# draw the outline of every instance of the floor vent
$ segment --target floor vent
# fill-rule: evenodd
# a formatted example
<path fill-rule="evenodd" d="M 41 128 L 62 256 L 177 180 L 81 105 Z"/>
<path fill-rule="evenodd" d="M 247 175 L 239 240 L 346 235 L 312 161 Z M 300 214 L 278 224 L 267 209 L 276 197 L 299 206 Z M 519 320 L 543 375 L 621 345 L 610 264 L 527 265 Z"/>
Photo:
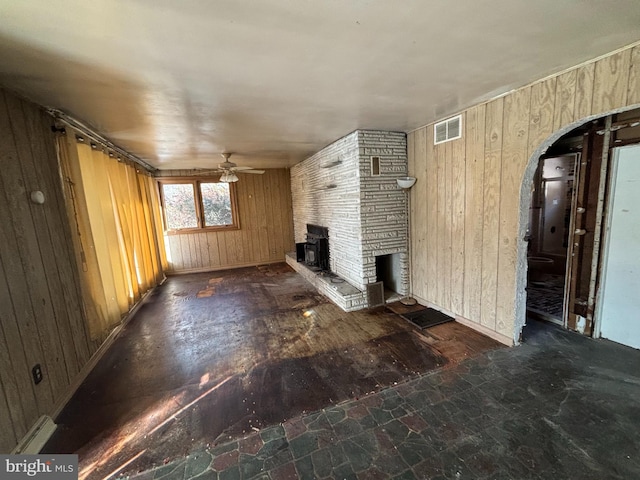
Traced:
<path fill-rule="evenodd" d="M 384 289 L 384 285 L 382 281 L 369 284 L 367 284 L 367 299 L 369 308 L 385 305 Z"/>
<path fill-rule="evenodd" d="M 49 416 L 43 415 L 38 420 L 22 439 L 13 451 L 12 454 L 38 454 L 56 429 L 56 425 Z"/>
<path fill-rule="evenodd" d="M 462 134 L 462 118 L 460 114 L 458 116 L 439 122 L 434 125 L 434 144 L 437 144 L 461 138 Z"/>

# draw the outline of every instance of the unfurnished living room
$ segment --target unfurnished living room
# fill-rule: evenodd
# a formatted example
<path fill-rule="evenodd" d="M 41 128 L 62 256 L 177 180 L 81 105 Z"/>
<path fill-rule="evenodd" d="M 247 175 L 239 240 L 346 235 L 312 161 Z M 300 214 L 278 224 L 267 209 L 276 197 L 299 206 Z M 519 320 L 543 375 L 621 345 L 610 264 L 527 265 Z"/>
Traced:
<path fill-rule="evenodd" d="M 640 113 L 640 3 L 563 1 L 289 1 L 0 1 L 0 388 L 0 472 L 8 478 L 48 478 L 46 473 L 27 476 L 27 464 L 71 467 L 67 477 L 91 480 L 330 479 L 640 479 Z"/>

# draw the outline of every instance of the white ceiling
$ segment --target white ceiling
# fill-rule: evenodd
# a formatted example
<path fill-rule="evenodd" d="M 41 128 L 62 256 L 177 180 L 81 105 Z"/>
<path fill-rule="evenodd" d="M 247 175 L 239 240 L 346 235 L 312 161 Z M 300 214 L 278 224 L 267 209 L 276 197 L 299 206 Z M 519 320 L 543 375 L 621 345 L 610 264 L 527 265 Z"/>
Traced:
<path fill-rule="evenodd" d="M 292 165 L 356 128 L 409 131 L 473 104 L 629 44 L 640 40 L 640 0 L 407 0 L 400 2 L 388 0 L 208 0 L 0 0 L 0 83 L 44 105 L 60 109 L 86 123 L 117 144 L 159 168 L 209 167 L 220 162 L 220 151 L 238 152 L 231 160 L 260 168 Z"/>

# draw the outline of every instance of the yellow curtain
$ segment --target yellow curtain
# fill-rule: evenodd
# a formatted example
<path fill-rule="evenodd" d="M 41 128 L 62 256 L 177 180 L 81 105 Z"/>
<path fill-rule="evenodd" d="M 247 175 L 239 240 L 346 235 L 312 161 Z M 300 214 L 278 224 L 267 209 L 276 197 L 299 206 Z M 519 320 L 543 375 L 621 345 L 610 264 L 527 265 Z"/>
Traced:
<path fill-rule="evenodd" d="M 77 255 L 91 338 L 102 341 L 145 292 L 162 281 L 166 264 L 165 252 L 159 219 L 159 207 L 153 179 L 132 162 L 117 159 L 102 147 L 76 141 L 76 131 L 67 127 L 67 134 L 57 138 L 68 213 L 74 234 L 73 242 Z"/>

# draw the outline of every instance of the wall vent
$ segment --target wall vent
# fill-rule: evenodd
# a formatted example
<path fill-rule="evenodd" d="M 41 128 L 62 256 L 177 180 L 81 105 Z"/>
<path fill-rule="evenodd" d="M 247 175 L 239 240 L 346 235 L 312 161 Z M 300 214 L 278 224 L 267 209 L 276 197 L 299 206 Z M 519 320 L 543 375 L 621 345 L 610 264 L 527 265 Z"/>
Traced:
<path fill-rule="evenodd" d="M 449 119 L 439 122 L 434 125 L 434 144 L 438 144 L 457 139 L 462 137 L 462 122 L 461 115 L 458 115 Z"/>

